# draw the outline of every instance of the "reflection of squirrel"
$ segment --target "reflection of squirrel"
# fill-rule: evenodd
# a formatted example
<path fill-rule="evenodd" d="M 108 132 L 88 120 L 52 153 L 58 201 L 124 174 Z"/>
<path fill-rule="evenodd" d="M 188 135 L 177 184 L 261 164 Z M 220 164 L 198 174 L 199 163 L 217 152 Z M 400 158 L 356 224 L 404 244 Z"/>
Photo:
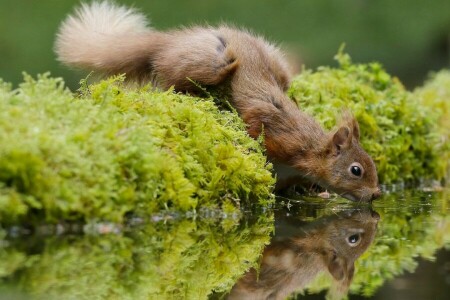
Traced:
<path fill-rule="evenodd" d="M 305 288 L 321 271 L 328 271 L 335 280 L 334 296 L 342 296 L 347 292 L 354 273 L 354 262 L 361 254 L 365 252 L 372 242 L 375 236 L 379 216 L 376 212 L 355 210 L 324 218 L 302 226 L 298 224 L 282 224 L 276 233 L 270 245 L 265 248 L 259 270 L 251 269 L 235 284 L 227 299 L 284 299 L 294 292 L 298 292 Z"/>
<path fill-rule="evenodd" d="M 55 47 L 59 60 L 68 65 L 95 70 L 108 75 L 126 73 L 129 80 L 152 83 L 163 88 L 174 86 L 177 91 L 196 92 L 198 88 L 191 80 L 205 86 L 218 86 L 228 91 L 232 104 L 248 126 L 248 133 L 255 138 L 264 130 L 265 146 L 269 157 L 274 163 L 293 167 L 300 176 L 336 192 L 349 199 L 357 201 L 369 201 L 380 195 L 375 165 L 372 160 L 360 146 L 358 124 L 354 118 L 348 117 L 338 130 L 333 133 L 325 133 L 312 117 L 302 112 L 285 94 L 291 78 L 286 61 L 279 49 L 257 36 L 227 26 L 211 27 L 196 27 L 165 32 L 160 32 L 150 29 L 144 16 L 131 9 L 114 5 L 107 2 L 83 5 L 73 16 L 69 16 L 60 28 Z"/>

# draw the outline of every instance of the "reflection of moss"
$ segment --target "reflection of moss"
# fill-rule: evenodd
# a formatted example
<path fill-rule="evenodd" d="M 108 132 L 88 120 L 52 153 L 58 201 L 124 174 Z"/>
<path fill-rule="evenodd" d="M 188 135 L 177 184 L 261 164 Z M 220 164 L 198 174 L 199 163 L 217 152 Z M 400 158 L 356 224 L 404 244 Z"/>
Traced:
<path fill-rule="evenodd" d="M 234 225 L 221 226 L 220 220 L 200 221 L 185 220 L 154 223 L 131 229 L 123 235 L 81 236 L 52 237 L 36 240 L 37 245 L 21 244 L 5 248 L 0 263 L 0 269 L 4 270 L 12 256 L 18 254 L 25 258 L 20 264 L 2 275 L 3 283 L 0 289 L 21 290 L 35 299 L 204 299 L 213 291 L 227 291 L 244 271 L 255 264 L 273 229 L 273 221 L 271 217 L 262 217 L 257 220 L 234 221 Z M 15 252 L 11 249 L 23 249 Z"/>
<path fill-rule="evenodd" d="M 12 90 L 11 86 L 0 81 L 0 174 L 0 218 L 2 222 L 16 221 L 20 218 L 29 220 L 31 215 L 42 221 L 44 215 L 49 222 L 59 219 L 103 219 L 121 222 L 124 214 L 131 211 L 147 213 L 162 209 L 169 208 L 185 211 L 203 207 L 216 207 L 224 202 L 231 203 L 239 200 L 246 204 L 250 200 L 264 204 L 271 200 L 271 187 L 274 181 L 258 143 L 246 135 L 244 124 L 236 114 L 219 111 L 211 99 L 202 99 L 180 95 L 172 92 L 154 92 L 146 88 L 136 91 L 126 90 L 121 83 L 121 78 L 111 79 L 92 86 L 83 85 L 78 99 L 65 89 L 61 80 L 41 76 L 35 80 L 26 75 L 25 82 L 16 90 Z"/>
<path fill-rule="evenodd" d="M 402 274 L 406 271 L 413 272 L 417 266 L 417 258 L 421 257 L 433 261 L 435 252 L 442 247 L 450 247 L 450 217 L 448 213 L 448 190 L 434 194 L 405 191 L 403 197 L 396 193 L 385 195 L 382 200 L 374 203 L 374 208 L 381 216 L 376 237 L 371 247 L 355 263 L 356 272 L 350 289 L 350 293 L 371 296 L 385 281 Z M 331 285 L 330 280 L 327 276 L 321 276 L 307 289 L 314 293 L 327 288 Z"/>
<path fill-rule="evenodd" d="M 448 192 L 435 193 L 430 196 L 428 193 L 417 193 L 405 192 L 404 199 L 400 201 L 398 195 L 387 195 L 381 203 L 376 203 L 375 208 L 381 216 L 378 233 L 374 243 L 370 250 L 364 254 L 358 262 L 357 267 L 358 271 L 352 286 L 352 292 L 369 296 L 387 280 L 400 275 L 406 271 L 413 272 L 417 266 L 416 258 L 421 257 L 428 260 L 434 260 L 434 253 L 441 248 L 450 246 L 450 217 L 448 213 Z M 391 210 L 396 206 L 395 213 Z"/>
<path fill-rule="evenodd" d="M 7 276 L 15 272 L 19 268 L 25 264 L 26 260 L 26 255 L 23 253 L 13 248 L 9 248 L 9 243 L 5 239 L 7 233 L 0 228 L 0 284 L 2 281 L 3 277 Z"/>
<path fill-rule="evenodd" d="M 402 180 L 416 180 L 422 178 L 442 179 L 446 174 L 448 160 L 442 160 L 442 153 L 450 151 L 442 138 L 437 120 L 449 120 L 450 72 L 443 71 L 432 80 L 422 89 L 409 93 L 396 78 L 390 76 L 379 63 L 363 64 L 353 64 L 348 55 L 340 53 L 336 56 L 341 67 L 337 68 L 321 67 L 316 71 L 306 70 L 295 78 L 289 92 L 290 96 L 296 100 L 301 109 L 313 115 L 321 121 L 325 127 L 330 128 L 335 124 L 336 110 L 347 108 L 355 115 L 360 124 L 363 146 L 374 159 L 379 171 L 379 176 L 382 183 L 390 183 Z"/>

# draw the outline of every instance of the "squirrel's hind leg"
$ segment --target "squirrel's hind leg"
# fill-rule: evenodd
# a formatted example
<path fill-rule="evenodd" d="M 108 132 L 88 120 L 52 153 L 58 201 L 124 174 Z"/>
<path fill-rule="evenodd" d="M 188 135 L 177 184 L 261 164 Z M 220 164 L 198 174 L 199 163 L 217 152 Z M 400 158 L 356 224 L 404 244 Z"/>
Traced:
<path fill-rule="evenodd" d="M 236 70 L 238 62 L 233 52 L 228 46 L 226 41 L 217 30 L 206 28 L 192 28 L 172 33 L 165 49 L 160 52 L 159 56 L 155 60 L 155 68 L 166 87 L 173 86 L 180 91 L 189 91 L 196 88 L 192 81 L 202 85 L 216 85 L 222 82 Z"/>

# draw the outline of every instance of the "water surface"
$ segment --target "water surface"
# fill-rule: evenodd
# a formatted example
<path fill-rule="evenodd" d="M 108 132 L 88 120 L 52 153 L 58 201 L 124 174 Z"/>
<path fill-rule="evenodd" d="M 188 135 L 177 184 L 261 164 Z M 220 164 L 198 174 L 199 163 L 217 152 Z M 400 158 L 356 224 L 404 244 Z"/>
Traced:
<path fill-rule="evenodd" d="M 448 299 L 450 295 L 450 236 L 449 191 L 428 192 L 416 190 L 404 190 L 399 192 L 386 194 L 372 205 L 356 205 L 343 200 L 296 197 L 296 199 L 279 198 L 274 208 L 261 211 L 245 211 L 240 215 L 228 215 L 217 212 L 205 211 L 190 215 L 166 214 L 155 215 L 148 219 L 134 218 L 125 226 L 102 223 L 79 225 L 40 226 L 35 231 L 17 227 L 2 230 L 0 242 L 0 299 L 265 299 L 283 299 L 287 296 L 297 299 L 341 298 L 349 293 L 351 299 L 366 297 L 377 299 L 409 299 L 413 294 L 415 299 Z"/>

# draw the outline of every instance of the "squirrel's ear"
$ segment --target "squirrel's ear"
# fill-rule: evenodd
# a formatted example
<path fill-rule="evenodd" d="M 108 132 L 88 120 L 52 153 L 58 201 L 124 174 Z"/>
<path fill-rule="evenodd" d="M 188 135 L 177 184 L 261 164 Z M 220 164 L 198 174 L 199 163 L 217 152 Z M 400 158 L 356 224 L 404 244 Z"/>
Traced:
<path fill-rule="evenodd" d="M 344 279 L 344 275 L 345 275 L 344 271 L 344 267 L 342 261 L 338 260 L 337 260 L 330 262 L 330 264 L 328 266 L 328 270 L 335 280 L 340 280 Z"/>
<path fill-rule="evenodd" d="M 341 123 L 342 126 L 348 126 L 352 135 L 355 139 L 355 140 L 359 142 L 360 136 L 360 132 L 359 125 L 357 120 L 352 113 L 348 110 L 344 110 L 342 114 L 342 118 Z"/>
<path fill-rule="evenodd" d="M 352 117 L 351 122 L 353 136 L 358 142 L 360 138 L 360 133 L 358 121 L 357 122 L 356 118 Z"/>
<path fill-rule="evenodd" d="M 341 281 L 342 280 L 348 285 L 350 284 L 353 278 L 354 272 L 354 263 L 352 262 L 348 262 L 344 259 L 339 257 L 333 257 L 329 260 L 328 265 L 328 270 L 335 280 Z"/>
<path fill-rule="evenodd" d="M 337 256 L 336 251 L 331 251 L 327 256 L 327 264 L 328 270 L 335 280 L 341 280 L 344 278 L 345 274 L 345 262 L 342 258 Z"/>
<path fill-rule="evenodd" d="M 332 140 L 333 144 L 338 150 L 348 148 L 351 144 L 352 137 L 350 128 L 348 126 L 344 125 L 339 128 L 334 134 Z"/>

